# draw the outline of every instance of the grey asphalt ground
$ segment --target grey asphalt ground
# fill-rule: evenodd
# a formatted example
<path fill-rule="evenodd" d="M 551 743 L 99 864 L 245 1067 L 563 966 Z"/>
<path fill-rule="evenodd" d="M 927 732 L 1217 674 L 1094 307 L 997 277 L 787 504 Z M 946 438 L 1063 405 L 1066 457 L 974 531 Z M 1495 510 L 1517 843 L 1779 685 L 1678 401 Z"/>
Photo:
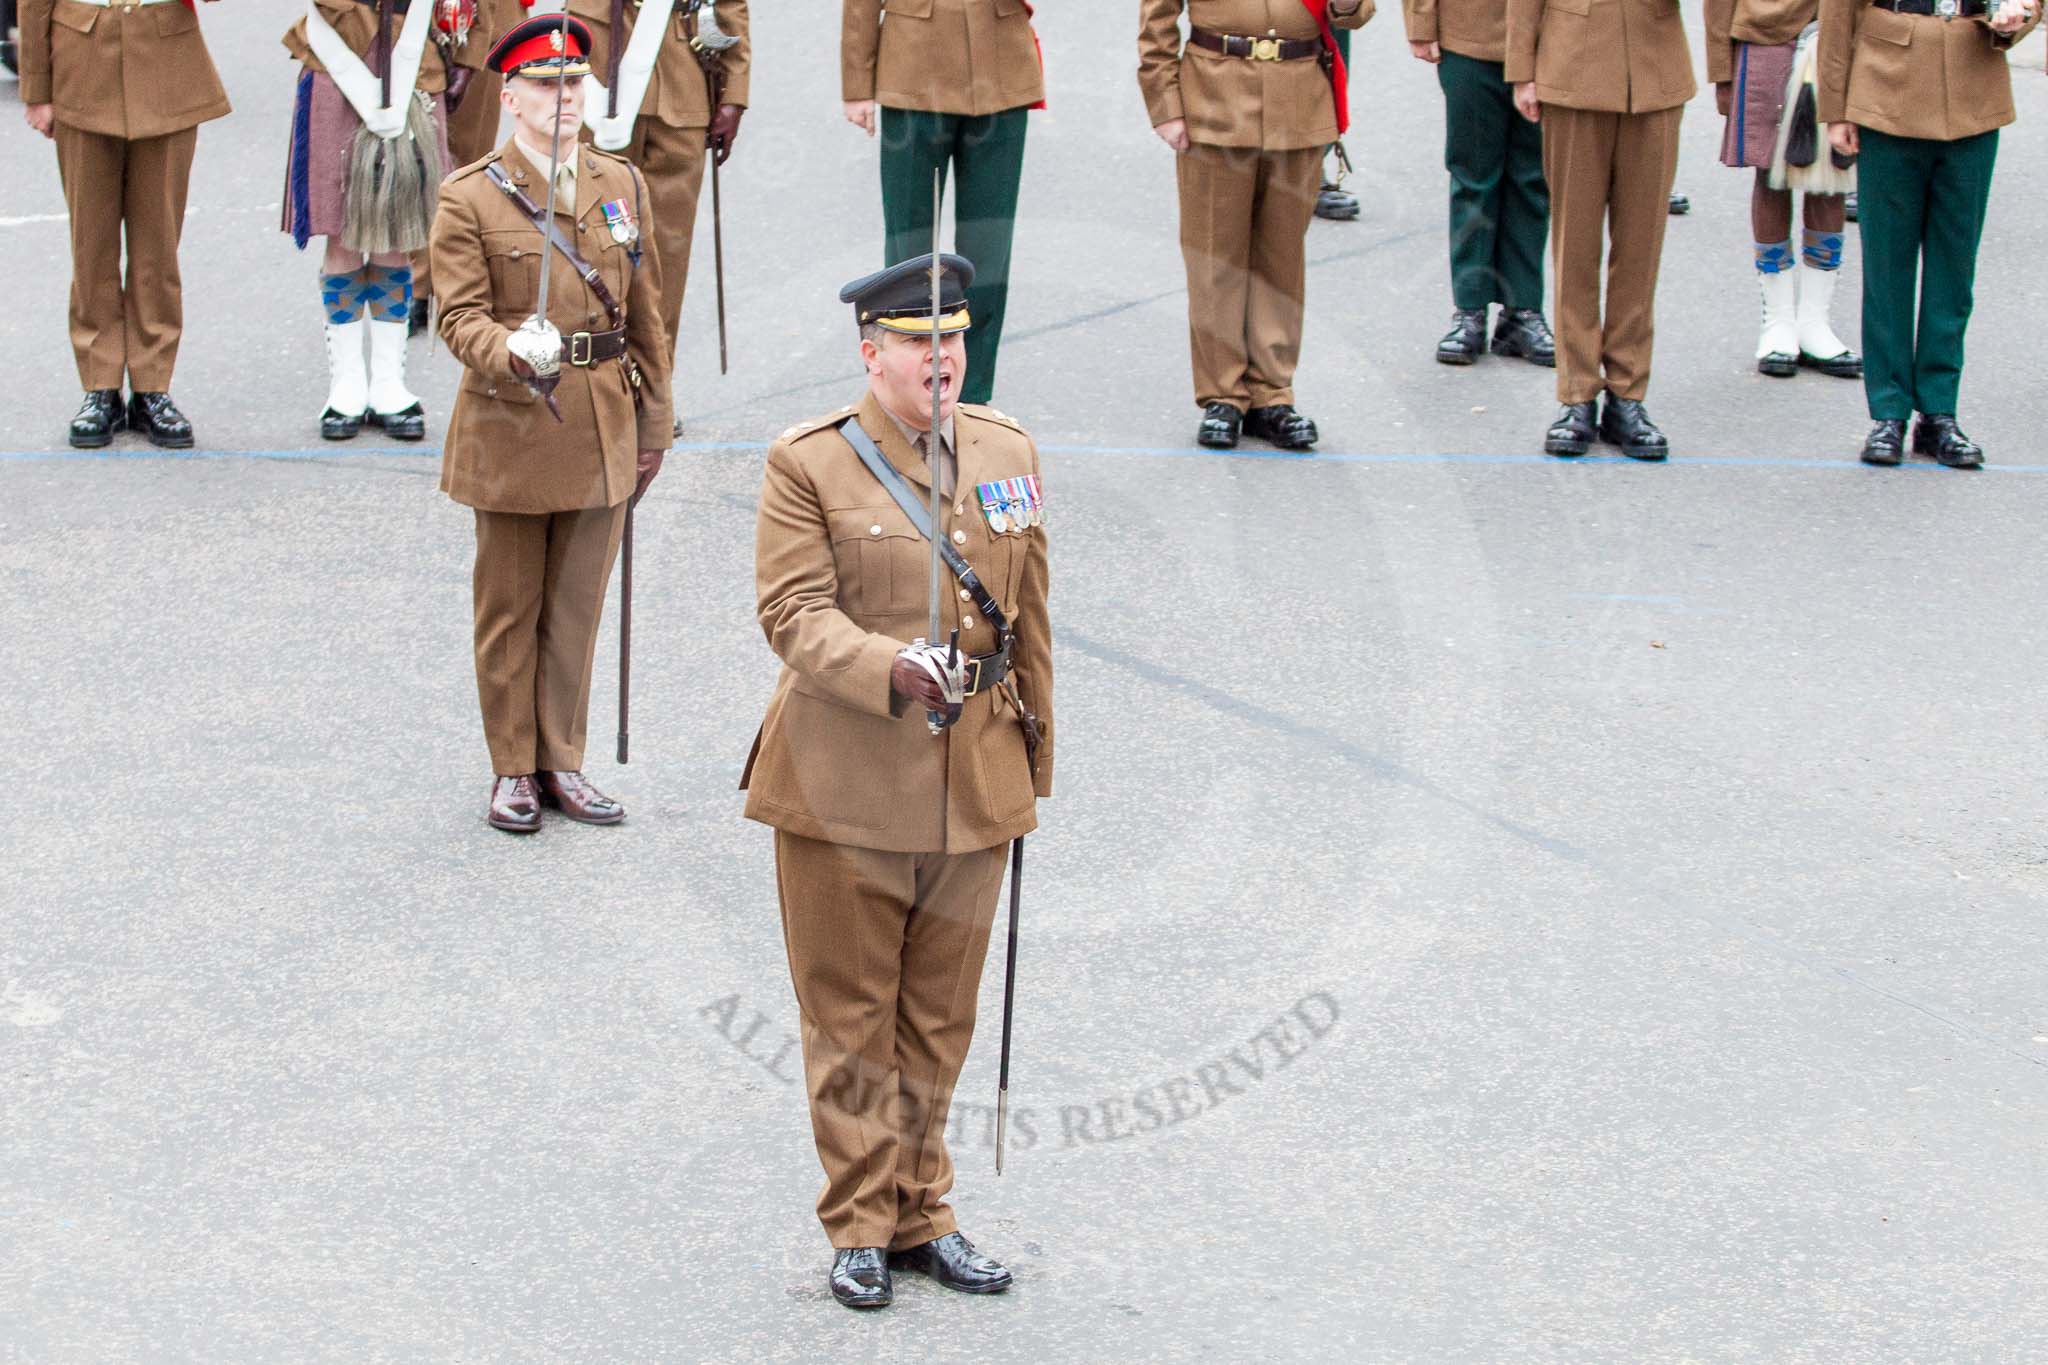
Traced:
<path fill-rule="evenodd" d="M 1755 378 L 1745 175 L 1719 168 L 1709 100 L 1690 111 L 1681 183 L 1698 207 L 1670 228 L 1653 407 L 1680 451 L 1669 467 L 1542 462 L 1551 376 L 1501 361 L 1454 373 L 1428 359 L 1446 314 L 1439 96 L 1386 14 L 1359 41 L 1356 225 L 1316 225 L 1301 400 L 1326 432 L 1317 459 L 1193 452 L 1171 170 L 1135 96 L 1130 19 L 1094 5 L 1041 5 L 1054 107 L 1035 119 L 1000 401 L 1047 448 L 1062 753 L 1027 873 L 1011 1162 L 991 1170 L 999 955 L 952 1128 L 965 1230 L 1018 1271 L 1014 1293 L 970 1300 L 910 1279 L 888 1313 L 856 1318 L 829 1301 L 767 832 L 742 820 L 735 782 L 776 670 L 751 616 L 751 513 L 765 440 L 858 391 L 837 285 L 880 258 L 873 150 L 837 119 L 833 5 L 760 6 L 755 104 L 727 182 L 735 367 L 716 376 L 706 235 L 680 353 L 689 438 L 641 510 L 633 763 L 611 762 L 614 636 L 601 640 L 590 770 L 633 811 L 618 830 L 552 825 L 525 843 L 489 831 L 468 642 L 469 516 L 436 494 L 431 454 L 311 448 L 324 385 L 313 266 L 274 231 L 291 69 L 276 42 L 286 6 L 228 2 L 204 14 L 238 113 L 203 132 L 185 253 L 189 333 L 175 392 L 201 431 L 199 458 L 60 450 L 76 388 L 62 320 L 69 265 L 52 155 L 0 106 L 0 244 L 13 268 L 1 329 L 15 396 L 0 409 L 0 547 L 12 809 L 0 835 L 0 1358 L 9 1361 L 665 1361 L 724 1360 L 2019 1361 L 2048 1359 L 2048 839 L 2042 834 L 2044 406 L 2037 347 L 2047 98 L 2034 49 L 1993 200 L 1963 413 L 1992 468 L 1864 470 L 1858 385 Z M 417 385 L 444 418 L 455 372 L 420 348 Z M 1840 321 L 1854 335 L 1855 243 Z"/>

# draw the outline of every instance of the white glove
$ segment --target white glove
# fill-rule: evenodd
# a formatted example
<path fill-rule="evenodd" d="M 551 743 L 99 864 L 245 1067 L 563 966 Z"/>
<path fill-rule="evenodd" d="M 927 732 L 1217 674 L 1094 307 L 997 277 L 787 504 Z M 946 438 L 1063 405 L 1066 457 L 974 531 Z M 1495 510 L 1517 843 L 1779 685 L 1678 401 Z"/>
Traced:
<path fill-rule="evenodd" d="M 564 349 L 561 335 L 551 322 L 531 316 L 507 338 L 508 351 L 529 366 L 537 379 L 545 380 L 559 375 Z"/>

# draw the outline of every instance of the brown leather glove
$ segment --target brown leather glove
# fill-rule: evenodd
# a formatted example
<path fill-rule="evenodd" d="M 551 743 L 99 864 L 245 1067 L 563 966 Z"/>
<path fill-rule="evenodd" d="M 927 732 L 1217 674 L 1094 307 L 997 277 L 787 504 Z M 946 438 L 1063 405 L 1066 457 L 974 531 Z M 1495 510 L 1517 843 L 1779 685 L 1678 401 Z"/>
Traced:
<path fill-rule="evenodd" d="M 635 504 L 643 497 L 663 466 L 665 452 L 659 449 L 643 449 L 638 452 L 636 487 L 631 499 Z"/>
<path fill-rule="evenodd" d="M 741 119 L 745 111 L 744 107 L 731 104 L 721 104 L 708 129 L 707 144 L 714 152 L 718 164 L 723 166 L 731 154 L 739 132 Z"/>
<path fill-rule="evenodd" d="M 1717 110 L 1722 117 L 1727 117 L 1730 113 L 1732 106 L 1732 97 L 1733 83 L 1729 81 L 1716 82 L 1715 91 Z"/>
<path fill-rule="evenodd" d="M 447 84 L 444 94 L 444 103 L 447 112 L 451 114 L 457 110 L 465 97 L 472 79 L 473 73 L 468 67 L 454 66 L 449 70 Z"/>
<path fill-rule="evenodd" d="M 906 659 L 899 657 L 891 664 L 890 680 L 892 692 L 913 702 L 927 710 L 943 712 L 947 704 L 938 683 L 927 673 Z"/>

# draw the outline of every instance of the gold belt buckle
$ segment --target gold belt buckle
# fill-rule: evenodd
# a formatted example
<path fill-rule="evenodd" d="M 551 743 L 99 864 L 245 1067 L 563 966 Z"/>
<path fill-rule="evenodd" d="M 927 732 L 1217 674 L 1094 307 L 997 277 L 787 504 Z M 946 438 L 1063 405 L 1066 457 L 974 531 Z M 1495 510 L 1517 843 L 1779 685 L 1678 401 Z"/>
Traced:
<path fill-rule="evenodd" d="M 981 690 L 982 659 L 978 657 L 971 657 L 965 661 L 972 669 L 972 681 L 967 684 L 964 689 L 964 696 L 970 696 L 977 695 Z"/>
<path fill-rule="evenodd" d="M 569 338 L 569 364 L 581 367 L 588 367 L 592 362 L 594 348 L 593 341 L 593 334 L 587 331 L 581 331 L 572 334 Z"/>
<path fill-rule="evenodd" d="M 1263 37 L 1252 40 L 1252 59 L 1258 61 L 1278 61 L 1280 54 L 1280 40 L 1272 37 Z"/>

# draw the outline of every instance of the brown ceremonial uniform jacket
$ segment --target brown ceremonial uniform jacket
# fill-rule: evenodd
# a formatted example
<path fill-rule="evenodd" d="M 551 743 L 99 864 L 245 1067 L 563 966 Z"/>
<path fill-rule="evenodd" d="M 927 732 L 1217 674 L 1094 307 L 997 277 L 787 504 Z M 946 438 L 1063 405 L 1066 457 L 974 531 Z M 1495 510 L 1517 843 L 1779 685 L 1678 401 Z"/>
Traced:
<path fill-rule="evenodd" d="M 626 247 L 613 240 L 600 204 L 623 199 L 640 225 L 643 245 L 652 243 L 649 202 L 640 173 L 623 159 L 583 145 L 579 148 L 576 220 L 557 212 L 557 223 L 626 311 L 628 353 L 643 373 L 638 415 L 625 367 L 618 359 L 580 367 L 564 362 L 557 398 L 564 419 L 560 424 L 511 368 L 506 338 L 534 311 L 544 253 L 551 275 L 548 318 L 563 334 L 610 329 L 608 313 L 559 252 L 546 245 L 538 228 L 490 179 L 483 168 L 498 162 L 536 204 L 546 204 L 547 169 L 534 167 L 510 139 L 495 152 L 443 181 L 430 244 L 432 275 L 440 305 L 439 334 L 465 370 L 447 432 L 440 488 L 456 501 L 486 511 L 534 514 L 618 505 L 635 486 L 638 449 L 664 449 L 671 444 L 671 347 L 661 318 L 651 259 L 635 270 Z"/>
<path fill-rule="evenodd" d="M 1330 144 L 1339 137 L 1329 77 L 1317 60 L 1260 61 L 1226 55 L 1184 44 L 1179 21 L 1184 10 L 1191 25 L 1220 34 L 1302 40 L 1319 38 L 1321 30 L 1302 0 L 1141 0 L 1138 80 L 1153 127 L 1183 117 L 1192 141 L 1213 146 L 1290 150 Z M 1374 0 L 1363 0 L 1350 14 L 1329 13 L 1332 27 L 1357 29 L 1375 14 Z"/>
<path fill-rule="evenodd" d="M 1818 17 L 1819 0 L 1705 0 L 1706 59 L 1709 83 L 1717 84 L 1734 81 L 1734 48 L 1737 42 L 1761 45 L 1780 45 L 1795 42 L 1804 28 Z"/>
<path fill-rule="evenodd" d="M 846 102 L 873 99 L 890 108 L 979 116 L 1037 104 L 1044 99 L 1044 83 L 1026 0 L 885 0 L 843 0 L 842 97 Z"/>
<path fill-rule="evenodd" d="M 355 0 L 317 0 L 318 8 L 344 42 L 358 55 L 367 57 L 376 43 L 378 7 Z M 424 49 L 416 87 L 427 94 L 442 94 L 447 88 L 447 66 L 438 43 L 430 36 Z M 299 16 L 281 40 L 293 58 L 315 72 L 324 72 L 325 68 L 313 53 L 306 37 L 306 21 L 301 3 Z M 455 50 L 455 64 L 482 70 L 489 44 L 478 41 L 474 31 L 469 41 Z M 395 47 L 405 17 L 395 12 L 395 6 L 390 34 Z M 480 20 L 477 33 L 485 27 Z M 415 0 L 424 5 L 432 0 Z"/>
<path fill-rule="evenodd" d="M 708 128 L 713 113 L 705 76 L 684 31 L 681 0 L 669 18 L 671 33 L 662 45 L 639 114 L 676 128 Z M 722 55 L 720 63 L 724 79 L 722 102 L 744 107 L 747 103 L 752 51 L 747 0 L 718 0 L 715 11 L 721 29 L 739 41 Z M 610 0 L 571 0 L 568 11 L 588 23 L 592 34 L 591 65 L 600 81 L 607 81 L 611 56 Z M 627 0 L 621 44 L 629 39 L 637 22 L 638 0 Z M 586 111 L 593 116 L 604 111 L 600 108 Z"/>
<path fill-rule="evenodd" d="M 1822 122 L 1849 122 L 1896 136 L 1956 141 L 2015 121 L 2007 50 L 2040 21 L 2040 9 L 2014 36 L 1997 35 L 1979 18 L 1947 20 L 1872 8 L 1865 0 L 1822 0 L 1817 111 Z"/>
<path fill-rule="evenodd" d="M 1697 89 L 1679 0 L 1508 0 L 1505 80 L 1518 84 L 1534 80 L 1540 102 L 1591 111 L 1644 113 L 1684 105 Z"/>
<path fill-rule="evenodd" d="M 1403 0 L 1406 35 L 1411 42 L 1437 41 L 1447 51 L 1478 60 L 1502 62 L 1506 51 L 1506 0 Z"/>
<path fill-rule="evenodd" d="M 1015 630 L 1013 673 L 1026 706 L 1039 718 L 1043 739 L 1033 769 L 1017 716 L 995 689 L 969 698 L 959 721 L 941 739 L 930 736 L 922 709 L 894 699 L 888 677 L 897 651 L 928 630 L 929 545 L 832 424 L 851 413 L 913 487 L 929 497 L 931 474 L 871 392 L 859 405 L 786 431 L 768 452 L 757 527 L 756 564 L 759 621 L 784 667 L 742 779 L 748 817 L 800 836 L 884 851 L 957 853 L 990 847 L 1036 828 L 1035 797 L 1051 795 L 1054 732 L 1045 528 L 994 534 L 980 510 L 976 484 L 1040 472 L 1036 446 L 1016 424 L 985 406 L 956 408 L 957 494 L 942 516 L 941 534 L 965 533 L 957 548 L 996 598 Z M 942 633 L 949 633 L 973 607 L 942 568 Z M 961 649 L 978 656 L 996 648 L 994 629 L 976 613 L 973 626 L 961 631 Z"/>
<path fill-rule="evenodd" d="M 22 0 L 18 11 L 20 97 L 24 104 L 53 104 L 56 121 L 79 131 L 133 140 L 165 136 L 229 114 L 230 106 L 206 45 L 195 13 L 176 1 L 127 11 L 62 0 Z"/>

